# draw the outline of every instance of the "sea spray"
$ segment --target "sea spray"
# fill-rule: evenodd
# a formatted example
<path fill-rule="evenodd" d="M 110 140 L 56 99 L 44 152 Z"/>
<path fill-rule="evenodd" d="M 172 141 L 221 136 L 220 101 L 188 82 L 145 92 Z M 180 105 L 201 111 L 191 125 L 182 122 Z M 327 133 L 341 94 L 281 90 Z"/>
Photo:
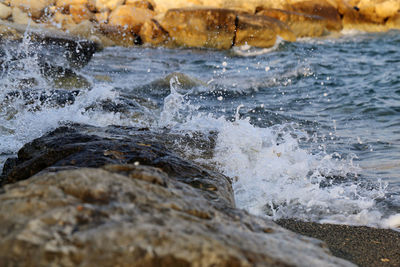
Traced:
<path fill-rule="evenodd" d="M 212 159 L 205 160 L 198 158 L 201 163 L 207 162 L 211 166 L 216 166 L 219 170 L 232 179 L 236 202 L 239 207 L 247 210 L 252 213 L 273 219 L 292 218 L 322 222 L 359 225 L 382 226 L 383 215 L 379 210 L 376 204 L 376 199 L 385 197 L 387 184 L 379 181 L 375 184 L 367 186 L 364 180 L 358 180 L 357 173 L 361 170 L 353 162 L 352 157 L 342 159 L 338 153 L 328 154 L 324 151 L 318 154 L 313 154 L 300 146 L 298 140 L 285 124 L 264 128 L 257 127 L 251 124 L 249 118 L 240 118 L 240 110 L 244 105 L 238 105 L 233 122 L 223 116 L 219 117 L 197 111 L 192 114 L 187 114 L 189 103 L 173 88 L 163 105 L 169 105 L 173 102 L 173 108 L 164 106 L 162 119 L 169 118 L 179 118 L 179 124 L 169 121 L 168 125 L 172 131 L 183 132 L 193 132 L 197 131 L 207 134 L 210 130 L 218 133 Z M 187 155 L 193 156 L 197 151 L 187 151 Z M 171 110 L 171 114 L 164 114 Z"/>

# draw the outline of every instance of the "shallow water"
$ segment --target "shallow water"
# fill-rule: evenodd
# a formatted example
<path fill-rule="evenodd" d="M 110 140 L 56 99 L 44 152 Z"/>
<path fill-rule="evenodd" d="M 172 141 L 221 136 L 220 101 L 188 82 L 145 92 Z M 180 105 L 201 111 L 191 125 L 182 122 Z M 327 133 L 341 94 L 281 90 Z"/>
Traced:
<path fill-rule="evenodd" d="M 108 48 L 96 54 L 90 63 L 77 73 L 87 80 L 89 85 L 77 89 L 41 75 L 38 65 L 37 47 L 32 47 L 27 39 L 23 45 L 5 47 L 5 51 L 17 51 L 25 55 L 24 59 L 12 60 L 8 52 L 5 60 L 13 67 L 1 71 L 0 112 L 0 149 L 2 164 L 7 156 L 13 156 L 22 145 L 67 121 L 71 121 L 103 126 L 111 124 L 136 126 L 143 125 L 154 129 L 169 128 L 175 132 L 215 136 L 215 147 L 210 151 L 201 146 L 189 148 L 177 138 L 177 150 L 200 163 L 217 169 L 233 179 L 237 205 L 253 213 L 272 218 L 296 218 L 313 221 L 368 225 L 378 227 L 395 227 L 400 221 L 400 195 L 400 50 L 400 31 L 379 34 L 348 34 L 336 39 L 303 39 L 296 43 L 279 42 L 274 48 L 265 50 L 246 47 L 228 51 L 218 51 L 199 49 Z M 10 97 L 10 92 L 25 91 L 25 97 L 19 95 Z M 52 62 L 58 62 L 57 57 L 52 57 Z M 39 49 L 47 52 L 47 46 Z"/>

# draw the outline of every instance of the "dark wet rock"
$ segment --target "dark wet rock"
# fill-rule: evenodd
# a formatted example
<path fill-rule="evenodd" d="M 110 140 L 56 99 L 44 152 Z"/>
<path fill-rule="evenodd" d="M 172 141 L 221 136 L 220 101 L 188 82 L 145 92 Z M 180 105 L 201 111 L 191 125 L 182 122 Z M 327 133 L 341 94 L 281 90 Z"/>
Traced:
<path fill-rule="evenodd" d="M 171 81 L 175 88 L 179 93 L 184 94 L 190 90 L 197 87 L 208 87 L 209 85 L 205 82 L 201 81 L 201 80 L 194 77 L 189 76 L 183 73 L 173 72 L 160 79 L 157 79 L 149 83 L 135 88 L 135 90 L 139 91 L 144 91 L 149 94 L 157 97 L 162 96 L 166 96 L 170 94 L 171 90 Z"/>
<path fill-rule="evenodd" d="M 100 45 L 92 41 L 78 38 L 59 31 L 49 29 L 34 27 L 29 28 L 25 25 L 20 25 L 2 21 L 0 21 L 0 28 L 5 32 L 1 34 L 0 42 L 6 42 L 11 39 L 14 41 L 22 41 L 23 37 L 27 38 L 41 45 L 48 45 L 57 46 L 64 51 L 63 55 L 68 61 L 71 67 L 78 68 L 85 66 L 91 59 L 94 53 L 100 49 Z M 9 29 L 10 34 L 6 34 L 6 29 Z"/>
<path fill-rule="evenodd" d="M 387 229 L 379 229 L 362 226 L 336 225 L 330 224 L 321 224 L 310 222 L 304 222 L 292 220 L 279 220 L 278 224 L 292 231 L 311 237 L 320 239 L 326 242 L 333 255 L 346 259 L 360 266 L 400 266 L 400 232 Z"/>
<path fill-rule="evenodd" d="M 147 129 L 116 127 L 99 128 L 81 125 L 71 125 L 60 128 L 28 144 L 18 152 L 18 159 L 8 160 L 5 168 L 6 182 L 16 182 L 2 187 L 0 195 L 0 261 L 7 266 L 31 266 L 33 261 L 37 267 L 53 265 L 62 266 L 354 266 L 344 260 L 332 257 L 322 242 L 292 233 L 267 220 L 251 215 L 244 211 L 235 209 L 229 179 L 218 173 L 208 170 L 181 158 L 169 150 L 167 140 L 174 135 L 152 132 Z M 98 168 L 79 168 L 83 166 L 102 167 Z"/>
<path fill-rule="evenodd" d="M 22 100 L 25 105 L 30 107 L 31 111 L 40 110 L 46 106 L 54 107 L 58 107 L 68 105 L 74 103 L 76 98 L 80 92 L 79 90 L 55 90 L 43 91 L 21 90 L 13 91 L 6 94 L 5 98 L 3 100 L 4 103 L 15 101 L 17 99 Z"/>
<path fill-rule="evenodd" d="M 89 81 L 81 75 L 77 74 L 73 69 L 66 68 L 59 66 L 55 66 L 44 61 L 39 63 L 40 73 L 51 82 L 55 88 L 72 89 L 88 89 L 92 87 Z"/>
<path fill-rule="evenodd" d="M 48 134 L 25 145 L 18 153 L 18 159 L 7 160 L 3 172 L 2 185 L 26 179 L 42 171 L 53 171 L 66 168 L 89 167 L 98 167 L 110 164 L 131 164 L 138 163 L 157 167 L 178 180 L 204 190 L 210 199 L 221 201 L 234 205 L 231 183 L 227 177 L 184 160 L 168 150 L 164 144 L 173 143 L 174 135 L 169 136 L 164 133 L 158 133 L 152 132 L 147 129 L 142 130 L 135 128 L 111 126 L 106 128 L 101 128 L 79 125 L 61 127 Z"/>

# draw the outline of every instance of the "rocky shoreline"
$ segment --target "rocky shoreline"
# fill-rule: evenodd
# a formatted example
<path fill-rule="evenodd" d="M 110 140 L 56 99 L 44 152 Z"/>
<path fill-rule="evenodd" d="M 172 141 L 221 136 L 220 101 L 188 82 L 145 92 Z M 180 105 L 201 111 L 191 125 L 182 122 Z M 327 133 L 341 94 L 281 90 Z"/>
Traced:
<path fill-rule="evenodd" d="M 0 200 L 0 261 L 6 266 L 41 266 L 55 265 L 60 266 L 273 266 L 354 266 L 338 256 L 361 266 L 397 266 L 399 258 L 400 233 L 394 231 L 364 227 L 326 225 L 288 220 L 283 220 L 276 223 L 250 214 L 236 208 L 230 178 L 181 157 L 174 147 L 175 140 L 180 140 L 189 144 L 213 141 L 201 136 L 197 138 L 172 134 L 165 130 L 157 132 L 146 128 L 121 127 L 117 126 L 99 127 L 77 124 L 67 124 L 25 145 L 18 153 L 18 157 L 7 160 L 1 177 Z M 306 237 L 281 228 L 278 224 L 286 228 L 314 238 Z M 313 238 L 323 239 L 325 243 Z"/>
<path fill-rule="evenodd" d="M 0 3 L 0 20 L 20 25 L 27 25 L 31 28 L 58 30 L 80 38 L 86 38 L 104 46 L 122 45 L 127 46 L 144 45 L 174 47 L 204 47 L 218 49 L 229 49 L 234 46 L 248 45 L 263 48 L 273 46 L 278 37 L 291 42 L 302 37 L 318 37 L 335 34 L 343 30 L 357 30 L 371 32 L 380 32 L 392 29 L 400 29 L 400 2 L 393 0 L 286 0 L 215 1 L 201 0 L 180 1 L 164 0 L 23 0 L 7 0 Z M 17 39 L 22 37 L 12 28 L 0 22 L 0 39 Z"/>
<path fill-rule="evenodd" d="M 168 147 L 177 136 L 163 132 L 158 133 L 145 129 L 112 126 L 103 128 L 75 124 L 61 127 L 27 144 L 19 151 L 17 159 L 9 159 L 4 167 L 0 200 L 0 262 L 5 266 L 61 266 L 354 266 L 344 260 L 332 256 L 321 241 L 299 235 L 284 229 L 272 222 L 249 214 L 242 210 L 236 209 L 230 180 L 225 176 L 197 165 L 180 157 Z"/>

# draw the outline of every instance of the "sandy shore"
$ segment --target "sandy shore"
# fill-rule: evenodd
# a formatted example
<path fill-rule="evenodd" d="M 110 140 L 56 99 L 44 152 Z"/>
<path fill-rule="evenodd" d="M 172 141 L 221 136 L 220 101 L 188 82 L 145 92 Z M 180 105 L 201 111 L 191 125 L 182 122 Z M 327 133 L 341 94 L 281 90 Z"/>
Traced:
<path fill-rule="evenodd" d="M 321 224 L 309 222 L 304 222 L 292 220 L 280 220 L 276 222 L 282 226 L 297 233 L 322 240 L 327 244 L 333 255 L 350 261 L 360 266 L 400 266 L 400 232 L 386 229 L 378 229 L 362 226 L 335 225 L 331 224 Z"/>

